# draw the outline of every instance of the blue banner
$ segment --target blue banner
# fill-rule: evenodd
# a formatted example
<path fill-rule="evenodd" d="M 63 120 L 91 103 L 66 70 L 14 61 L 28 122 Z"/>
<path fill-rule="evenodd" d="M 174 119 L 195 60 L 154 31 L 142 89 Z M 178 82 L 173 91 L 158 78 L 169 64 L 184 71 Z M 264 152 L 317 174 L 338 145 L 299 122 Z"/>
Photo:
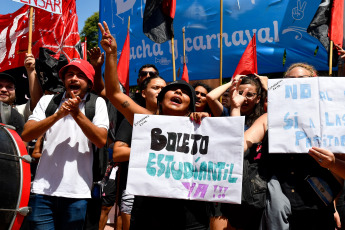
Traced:
<path fill-rule="evenodd" d="M 275 72 L 284 72 L 291 63 L 298 62 L 305 62 L 311 64 L 318 70 L 328 70 L 327 52 L 320 42 L 310 35 L 306 31 L 321 1 L 317 0 L 234 0 L 232 1 L 224 1 L 223 36 L 223 78 L 231 77 L 243 53 L 254 33 L 257 33 L 257 44 L 258 70 L 259 74 Z M 188 68 L 190 80 L 211 79 L 219 78 L 220 68 L 220 44 L 219 40 L 220 22 L 220 3 L 213 0 L 185 0 L 176 2 L 176 13 L 174 21 L 176 73 L 180 67 L 181 72 L 177 79 L 182 76 L 183 62 L 183 41 L 182 28 L 185 27 L 186 60 Z M 154 43 L 143 34 L 142 26 L 145 4 L 145 0 L 100 0 L 100 21 L 106 21 L 117 42 L 119 55 L 125 40 L 128 23 L 128 19 L 130 15 L 130 85 L 135 85 L 139 69 L 143 64 L 156 64 L 161 76 L 169 82 L 173 80 L 171 45 L 171 41 L 160 44 Z M 285 53 L 287 62 L 283 66 L 283 57 Z M 318 46 L 318 52 L 314 52 Z"/>

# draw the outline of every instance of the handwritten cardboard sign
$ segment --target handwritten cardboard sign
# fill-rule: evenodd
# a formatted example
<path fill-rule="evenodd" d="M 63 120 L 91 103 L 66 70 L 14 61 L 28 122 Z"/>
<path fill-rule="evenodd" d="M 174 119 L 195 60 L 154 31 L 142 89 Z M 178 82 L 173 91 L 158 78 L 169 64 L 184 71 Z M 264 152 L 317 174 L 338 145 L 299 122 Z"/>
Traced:
<path fill-rule="evenodd" d="M 345 78 L 316 77 L 314 78 L 284 79 L 270 79 L 268 83 L 268 115 L 269 151 L 272 153 L 307 153 L 309 149 L 313 146 L 325 148 L 337 153 L 345 153 L 345 90 L 344 86 L 345 82 Z"/>
<path fill-rule="evenodd" d="M 62 0 L 11 0 L 13 1 L 26 4 L 31 6 L 36 7 L 43 10 L 56 14 L 62 14 Z"/>
<path fill-rule="evenodd" d="M 241 203 L 243 156 L 244 117 L 205 118 L 199 126 L 186 117 L 148 115 L 142 115 L 136 114 L 134 120 L 131 150 L 127 186 L 128 192 L 135 195 L 159 197 L 233 203 Z"/>

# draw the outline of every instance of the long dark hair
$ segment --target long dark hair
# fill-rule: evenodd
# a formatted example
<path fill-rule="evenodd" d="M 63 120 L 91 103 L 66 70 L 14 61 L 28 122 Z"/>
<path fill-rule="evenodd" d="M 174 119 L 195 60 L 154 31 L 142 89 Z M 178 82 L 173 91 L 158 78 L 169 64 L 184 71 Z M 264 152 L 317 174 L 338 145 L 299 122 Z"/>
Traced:
<path fill-rule="evenodd" d="M 245 125 L 248 127 L 250 127 L 255 121 L 258 118 L 263 114 L 265 113 L 264 108 L 264 104 L 266 97 L 267 93 L 266 92 L 263 88 L 259 79 L 255 75 L 251 74 L 250 74 L 243 78 L 242 79 L 241 85 L 248 84 L 250 84 L 256 87 L 256 90 L 257 96 L 260 96 L 260 100 L 259 103 L 256 104 L 253 110 L 249 115 L 245 116 Z"/>

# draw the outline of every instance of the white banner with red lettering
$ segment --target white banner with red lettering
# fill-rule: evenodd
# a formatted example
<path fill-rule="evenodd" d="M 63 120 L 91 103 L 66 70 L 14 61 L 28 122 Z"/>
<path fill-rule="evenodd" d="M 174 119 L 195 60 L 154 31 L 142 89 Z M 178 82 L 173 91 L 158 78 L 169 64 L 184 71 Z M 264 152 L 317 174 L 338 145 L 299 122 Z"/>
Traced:
<path fill-rule="evenodd" d="M 241 203 L 243 160 L 244 117 L 220 117 L 204 118 L 200 124 L 196 124 L 187 117 L 148 115 L 136 114 L 134 118 L 127 186 L 127 192 L 136 195 L 182 199 L 234 203 Z"/>
<path fill-rule="evenodd" d="M 11 0 L 13 1 L 25 4 L 42 9 L 43 10 L 56 14 L 62 14 L 62 0 Z"/>

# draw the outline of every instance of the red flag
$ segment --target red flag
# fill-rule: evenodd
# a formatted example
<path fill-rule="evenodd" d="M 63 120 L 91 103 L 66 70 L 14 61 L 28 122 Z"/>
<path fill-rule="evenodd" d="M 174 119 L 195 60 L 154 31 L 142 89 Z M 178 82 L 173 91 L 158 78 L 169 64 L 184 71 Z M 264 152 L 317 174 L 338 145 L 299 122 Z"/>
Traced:
<path fill-rule="evenodd" d="M 55 56 L 58 60 L 60 53 L 65 55 L 69 61 L 74 58 L 80 58 L 80 54 L 77 50 L 76 46 L 80 39 L 78 29 L 78 20 L 76 12 L 76 7 L 75 0 L 64 0 L 62 8 L 62 14 L 54 14 L 40 9 L 34 8 L 32 39 L 32 52 L 36 58 L 38 56 L 40 47 L 48 48 L 58 54 Z M 22 66 L 24 65 L 25 53 L 27 52 L 28 44 L 29 18 L 29 10 L 30 6 L 25 5 L 12 14 L 0 15 L 0 40 L 1 44 L 0 51 L 0 72 L 10 69 Z"/>
<path fill-rule="evenodd" d="M 256 36 L 255 33 L 252 39 L 249 43 L 242 56 L 233 75 L 234 76 L 239 75 L 237 74 L 244 75 L 258 73 L 257 64 L 256 42 Z"/>
<path fill-rule="evenodd" d="M 176 0 L 163 0 L 162 5 L 162 9 L 165 15 L 167 15 L 171 18 L 174 19 L 175 14 L 176 10 Z"/>
<path fill-rule="evenodd" d="M 120 82 L 124 87 L 126 90 L 127 95 L 129 95 L 129 71 L 130 51 L 130 41 L 129 30 L 128 30 L 125 42 L 123 46 L 117 67 L 118 71 L 118 78 Z"/>
<path fill-rule="evenodd" d="M 189 79 L 187 66 L 185 62 L 183 66 L 183 71 L 181 79 L 182 80 L 187 81 L 185 82 L 189 83 Z"/>
<path fill-rule="evenodd" d="M 343 28 L 344 8 L 344 0 L 333 0 L 332 8 L 331 13 L 331 18 L 329 30 L 329 37 L 333 42 L 341 47 L 343 47 Z"/>

